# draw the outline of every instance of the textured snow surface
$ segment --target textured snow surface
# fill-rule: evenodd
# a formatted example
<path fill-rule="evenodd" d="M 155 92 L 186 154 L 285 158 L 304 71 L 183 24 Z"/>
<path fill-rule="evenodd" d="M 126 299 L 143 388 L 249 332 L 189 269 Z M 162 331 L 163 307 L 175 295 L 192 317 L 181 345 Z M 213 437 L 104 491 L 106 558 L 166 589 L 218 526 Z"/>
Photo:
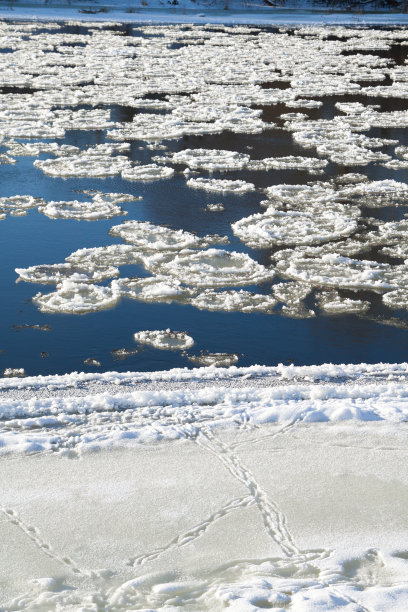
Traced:
<path fill-rule="evenodd" d="M 237 612 L 270 608 L 300 612 L 317 610 L 405 610 L 408 599 L 408 574 L 404 535 L 406 527 L 406 453 L 408 405 L 408 364 L 344 365 L 216 368 L 216 360 L 234 360 L 234 355 L 196 355 L 214 362 L 212 367 L 161 372 L 120 374 L 113 372 L 29 378 L 2 378 L 0 402 L 3 498 L 0 506 L 3 545 L 9 553 L 0 560 L 2 602 L 10 610 L 157 610 L 222 610 L 227 605 Z M 158 330 L 141 334 L 149 341 L 187 341 L 185 333 Z"/>

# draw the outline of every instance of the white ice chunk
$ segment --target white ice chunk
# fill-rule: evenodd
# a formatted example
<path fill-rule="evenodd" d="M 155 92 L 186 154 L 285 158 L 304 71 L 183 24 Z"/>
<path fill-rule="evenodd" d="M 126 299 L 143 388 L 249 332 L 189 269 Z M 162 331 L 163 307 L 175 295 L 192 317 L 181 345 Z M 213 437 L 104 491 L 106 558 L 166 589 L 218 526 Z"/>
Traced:
<path fill-rule="evenodd" d="M 121 175 L 124 180 L 135 181 L 151 181 L 171 178 L 174 174 L 174 168 L 159 166 L 156 164 L 150 164 L 148 165 L 138 165 L 131 167 L 126 167 L 121 173 Z"/>
<path fill-rule="evenodd" d="M 345 215 L 336 214 L 331 210 L 322 210 L 320 214 L 315 210 L 311 213 L 293 211 L 281 212 L 270 207 L 265 213 L 251 215 L 232 224 L 233 232 L 246 244 L 254 248 L 267 248 L 277 245 L 291 244 L 296 245 L 307 245 L 318 244 L 350 235 L 357 229 L 356 219 Z"/>
<path fill-rule="evenodd" d="M 214 244 L 228 242 L 228 238 L 215 235 L 211 236 L 199 237 L 189 232 L 181 230 L 173 230 L 167 227 L 153 224 L 148 222 L 129 221 L 113 227 L 109 230 L 109 235 L 119 237 L 126 242 L 133 244 L 143 252 L 150 251 L 170 251 L 179 250 L 187 248 L 202 248 Z"/>
<path fill-rule="evenodd" d="M 236 311 L 249 313 L 256 312 L 271 313 L 276 305 L 276 299 L 270 295 L 264 295 L 242 290 L 230 290 L 217 292 L 210 289 L 206 289 L 190 301 L 192 305 L 200 309 L 215 311 Z"/>
<path fill-rule="evenodd" d="M 70 263 L 48 264 L 33 266 L 26 268 L 16 268 L 15 270 L 19 276 L 18 280 L 22 280 L 28 282 L 46 284 L 59 284 L 65 279 L 69 279 L 73 281 L 82 283 L 89 282 L 99 282 L 119 275 L 119 269 L 113 266 L 96 268 L 91 266 L 82 268 Z"/>
<path fill-rule="evenodd" d="M 202 352 L 198 355 L 187 355 L 187 357 L 190 361 L 194 363 L 202 366 L 223 367 L 229 367 L 236 363 L 239 359 L 239 355 L 232 353 L 220 353 Z"/>
<path fill-rule="evenodd" d="M 210 179 L 200 178 L 194 179 L 192 178 L 187 181 L 187 185 L 190 187 L 202 189 L 209 191 L 219 192 L 223 192 L 244 193 L 256 190 L 254 184 L 239 180 Z"/>
<path fill-rule="evenodd" d="M 91 202 L 86 202 L 75 200 L 73 201 L 49 201 L 46 205 L 39 208 L 40 212 L 53 219 L 71 219 L 92 221 L 102 219 L 108 219 L 120 215 L 128 214 L 118 206 L 110 202 L 99 200 L 95 200 Z"/>
<path fill-rule="evenodd" d="M 195 287 L 210 287 L 239 286 L 259 283 L 273 278 L 274 271 L 259 264 L 246 254 L 233 251 L 231 252 L 221 249 L 214 248 L 198 252 L 185 250 L 176 255 L 159 254 L 143 258 L 144 264 L 147 269 L 158 275 L 169 275 L 177 279 L 184 284 Z"/>
<path fill-rule="evenodd" d="M 55 292 L 47 294 L 38 293 L 33 297 L 33 301 L 42 312 L 72 314 L 82 314 L 105 309 L 110 308 L 116 305 L 120 298 L 120 293 L 109 287 L 100 286 L 92 284 L 79 283 L 68 280 L 64 280 L 57 288 Z"/>
<path fill-rule="evenodd" d="M 121 295 L 129 298 L 147 302 L 163 302 L 170 303 L 175 300 L 184 301 L 192 295 L 192 291 L 184 286 L 177 280 L 166 277 L 158 276 L 143 278 L 123 278 L 113 281 L 112 288 Z"/>
<path fill-rule="evenodd" d="M 192 169 L 203 169 L 212 171 L 223 170 L 239 170 L 244 168 L 248 163 L 250 159 L 249 155 L 233 151 L 212 149 L 184 149 L 184 150 L 174 153 L 168 158 L 172 163 L 179 164 L 185 164 Z"/>
<path fill-rule="evenodd" d="M 169 329 L 164 330 L 142 331 L 134 334 L 134 338 L 136 342 L 149 345 L 162 350 L 185 350 L 192 347 L 194 344 L 194 339 L 185 332 L 172 331 Z"/>
<path fill-rule="evenodd" d="M 104 155 L 88 154 L 85 152 L 79 155 L 73 156 L 61 157 L 53 159 L 39 160 L 34 161 L 34 166 L 42 170 L 45 174 L 56 177 L 68 178 L 69 177 L 100 178 L 110 176 L 114 176 L 120 173 L 124 170 L 130 167 L 130 161 L 125 156 L 119 156 L 111 157 Z"/>
<path fill-rule="evenodd" d="M 358 299 L 353 299 L 346 297 L 340 296 L 338 292 L 334 290 L 331 291 L 321 292 L 317 296 L 319 308 L 329 314 L 361 314 L 370 309 L 370 303 L 366 301 Z"/>

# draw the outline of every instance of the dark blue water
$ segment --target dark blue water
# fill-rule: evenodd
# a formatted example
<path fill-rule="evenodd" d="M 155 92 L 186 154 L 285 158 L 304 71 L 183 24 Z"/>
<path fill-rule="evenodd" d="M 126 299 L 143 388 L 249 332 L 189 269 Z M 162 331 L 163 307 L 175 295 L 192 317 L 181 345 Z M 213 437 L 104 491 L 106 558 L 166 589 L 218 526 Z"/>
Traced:
<path fill-rule="evenodd" d="M 122 242 L 108 235 L 109 228 L 121 222 L 122 217 L 94 222 L 61 220 L 52 220 L 36 211 L 29 211 L 26 217 L 8 217 L 0 223 L 0 371 L 7 367 L 24 368 L 29 375 L 99 369 L 82 363 L 86 358 L 94 358 L 101 362 L 100 370 L 152 370 L 193 365 L 180 353 L 146 348 L 122 361 L 115 361 L 110 351 L 123 347 L 134 349 L 133 334 L 141 330 L 169 328 L 188 332 L 196 341 L 191 353 L 207 350 L 213 352 L 232 352 L 240 354 L 239 365 L 288 363 L 307 364 L 330 362 L 353 362 L 404 361 L 408 359 L 408 319 L 405 311 L 390 311 L 383 305 L 379 296 L 361 293 L 358 297 L 370 298 L 372 309 L 363 317 L 320 315 L 313 319 L 300 320 L 274 315 L 209 312 L 178 304 L 150 304 L 124 299 L 114 309 L 83 315 L 42 314 L 30 300 L 39 291 L 52 291 L 54 287 L 21 282 L 17 284 L 14 268 L 61 262 L 76 249 Z M 87 199 L 75 190 L 94 189 L 109 192 L 124 192 L 142 196 L 143 200 L 120 205 L 128 212 L 126 219 L 145 220 L 195 232 L 199 235 L 211 233 L 227 234 L 231 240 L 228 249 L 246 252 L 262 264 L 269 266 L 272 251 L 247 249 L 232 233 L 230 224 L 241 218 L 260 211 L 261 192 L 241 196 L 209 193 L 186 187 L 182 166 L 172 179 L 149 183 L 127 182 L 118 177 L 92 180 L 49 178 L 33 166 L 34 157 L 20 157 L 15 165 L 0 165 L 0 196 L 31 194 L 49 200 Z M 166 142 L 170 151 L 192 148 L 214 148 L 248 152 L 252 158 L 309 154 L 293 143 L 289 133 L 272 129 L 260 135 L 241 135 L 225 134 L 203 137 L 186 137 L 179 141 Z M 258 188 L 281 183 L 303 183 L 314 179 L 308 173 L 295 171 L 244 172 L 213 173 L 214 178 L 237 178 L 254 182 Z M 323 99 L 323 108 L 309 112 L 312 118 L 333 116 L 335 101 L 342 100 L 381 104 L 383 110 L 408 108 L 408 100 L 359 99 L 356 95 Z M 372 164 L 363 168 L 344 168 L 330 164 L 322 179 L 352 171 L 364 172 L 371 179 L 391 178 L 407 182 L 408 172 L 395 172 Z M 105 131 L 70 131 L 61 142 L 81 146 L 105 142 Z M 130 158 L 146 164 L 162 152 L 147 150 L 143 142 L 133 141 Z M 385 208 L 364 211 L 365 215 L 385 219 L 400 219 L 408 209 Z M 371 130 L 368 135 L 396 138 L 403 144 L 408 144 L 407 130 Z M 262 109 L 264 120 L 279 122 L 279 114 L 289 111 L 282 105 Z M 137 110 L 114 106 L 111 110 L 112 120 L 130 120 Z M 205 210 L 207 203 L 223 202 L 226 210 L 215 213 Z M 135 267 L 127 266 L 121 268 L 121 277 L 139 273 Z M 264 293 L 270 293 L 270 283 L 249 288 Z M 30 328 L 30 325 L 50 326 L 48 331 Z"/>

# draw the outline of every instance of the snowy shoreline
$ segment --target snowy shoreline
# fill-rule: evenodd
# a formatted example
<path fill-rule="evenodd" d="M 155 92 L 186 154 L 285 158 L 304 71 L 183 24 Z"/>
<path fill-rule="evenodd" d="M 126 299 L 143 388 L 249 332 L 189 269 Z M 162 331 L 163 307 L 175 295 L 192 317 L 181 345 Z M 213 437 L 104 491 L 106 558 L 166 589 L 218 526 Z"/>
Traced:
<path fill-rule="evenodd" d="M 247 423 L 252 427 L 274 424 L 357 422 L 377 421 L 403 423 L 408 420 L 408 363 L 404 364 L 293 366 L 266 367 L 262 366 L 219 368 L 178 369 L 160 372 L 108 372 L 101 374 L 73 373 L 69 375 L 4 379 L 0 381 L 0 412 L 2 416 L 2 431 L 0 435 L 0 454 L 74 451 L 79 453 L 95 450 L 187 438 L 204 427 L 212 431 L 236 429 Z"/>

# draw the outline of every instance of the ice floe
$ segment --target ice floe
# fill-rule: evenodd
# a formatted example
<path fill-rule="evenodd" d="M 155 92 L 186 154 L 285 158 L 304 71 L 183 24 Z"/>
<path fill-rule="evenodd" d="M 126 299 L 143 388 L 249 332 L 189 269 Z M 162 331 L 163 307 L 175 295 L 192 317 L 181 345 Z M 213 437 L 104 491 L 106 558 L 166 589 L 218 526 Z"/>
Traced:
<path fill-rule="evenodd" d="M 216 292 L 210 289 L 207 289 L 190 300 L 191 304 L 198 308 L 213 311 L 236 311 L 249 313 L 258 312 L 268 313 L 272 312 L 276 304 L 276 300 L 270 295 L 264 295 L 242 290 L 229 290 Z"/>
<path fill-rule="evenodd" d="M 282 212 L 269 207 L 265 213 L 253 215 L 242 219 L 232 224 L 233 232 L 246 244 L 254 248 L 268 248 L 279 245 L 309 245 L 322 243 L 348 236 L 357 229 L 357 221 L 353 217 L 334 213 L 330 208 L 319 213 L 313 209 L 312 213 L 292 211 Z"/>
<path fill-rule="evenodd" d="M 33 301 L 42 312 L 69 314 L 83 314 L 100 310 L 111 308 L 116 305 L 120 298 L 120 294 L 110 287 L 101 286 L 85 283 L 77 282 L 67 279 L 58 284 L 56 292 L 46 294 L 38 293 L 33 297 Z"/>
<path fill-rule="evenodd" d="M 136 165 L 132 167 L 125 167 L 125 169 L 121 171 L 121 175 L 124 180 L 133 181 L 151 181 L 171 178 L 174 174 L 174 168 L 159 166 L 156 164 L 150 164 L 148 165 Z"/>
<path fill-rule="evenodd" d="M 333 291 L 320 292 L 318 296 L 318 303 L 320 309 L 329 314 L 358 314 L 366 312 L 370 307 L 370 303 L 366 301 L 357 299 L 353 299 L 339 295 L 338 291 L 332 290 Z"/>
<path fill-rule="evenodd" d="M 206 236 L 201 238 L 189 232 L 181 230 L 173 230 L 167 227 L 152 224 L 148 222 L 129 221 L 113 227 L 108 231 L 110 235 L 119 237 L 126 242 L 133 244 L 143 252 L 150 251 L 170 251 L 179 250 L 187 248 L 203 248 L 213 244 L 222 243 L 224 244 L 228 242 L 228 238 L 215 235 L 211 236 Z"/>
<path fill-rule="evenodd" d="M 167 275 L 178 280 L 187 286 L 200 287 L 213 287 L 236 286 L 256 284 L 273 278 L 275 272 L 259 264 L 245 253 L 231 252 L 221 249 L 213 248 L 201 251 L 184 250 L 178 254 L 160 254 L 143 257 L 144 266 L 155 275 Z"/>
<path fill-rule="evenodd" d="M 187 355 L 188 360 L 201 366 L 224 367 L 228 367 L 236 363 L 239 359 L 239 355 L 232 353 L 220 353 L 202 352 L 198 355 Z"/>
<path fill-rule="evenodd" d="M 156 276 L 144 278 L 121 278 L 112 282 L 112 287 L 116 293 L 128 298 L 148 302 L 164 302 L 169 303 L 173 301 L 184 301 L 193 294 L 192 290 L 185 287 L 178 281 L 167 276 Z"/>
<path fill-rule="evenodd" d="M 120 215 L 128 214 L 122 208 L 110 202 L 99 200 L 88 202 L 75 200 L 73 201 L 62 201 L 58 202 L 50 201 L 46 205 L 39 208 L 40 212 L 53 219 L 72 219 L 92 221 L 103 219 L 108 219 Z"/>
<path fill-rule="evenodd" d="M 107 155 L 90 154 L 87 151 L 75 156 L 58 157 L 54 159 L 38 160 L 34 161 L 34 165 L 45 173 L 51 176 L 66 178 L 72 177 L 103 178 L 109 176 L 115 176 L 130 167 L 130 162 L 127 157 L 121 156 L 111 157 Z"/>
<path fill-rule="evenodd" d="M 187 180 L 187 185 L 194 188 L 217 192 L 230 192 L 240 194 L 250 192 L 255 190 L 255 187 L 253 183 L 249 183 L 241 180 L 213 179 L 198 178 L 196 179 L 191 178 Z"/>
<path fill-rule="evenodd" d="M 169 329 L 163 330 L 143 331 L 135 333 L 134 336 L 135 341 L 141 344 L 146 344 L 161 350 L 183 350 L 191 348 L 194 344 L 194 339 L 185 332 L 173 331 Z"/>
<path fill-rule="evenodd" d="M 335 253 L 323 255 L 319 258 L 313 257 L 306 257 L 301 254 L 297 257 L 295 252 L 289 259 L 278 259 L 276 266 L 277 270 L 282 276 L 318 287 L 335 287 L 354 290 L 363 289 L 380 292 L 407 286 L 408 282 L 408 268 L 403 265 L 397 266 L 365 260 L 352 259 Z M 279 252 L 275 256 L 279 258 Z"/>
<path fill-rule="evenodd" d="M 62 263 L 58 264 L 44 264 L 36 266 L 31 266 L 27 268 L 16 268 L 16 271 L 19 276 L 18 280 L 22 280 L 28 282 L 46 284 L 59 284 L 64 280 L 69 279 L 75 282 L 99 282 L 119 275 L 119 271 L 117 267 L 113 266 L 105 267 L 81 266 L 70 263 Z"/>

